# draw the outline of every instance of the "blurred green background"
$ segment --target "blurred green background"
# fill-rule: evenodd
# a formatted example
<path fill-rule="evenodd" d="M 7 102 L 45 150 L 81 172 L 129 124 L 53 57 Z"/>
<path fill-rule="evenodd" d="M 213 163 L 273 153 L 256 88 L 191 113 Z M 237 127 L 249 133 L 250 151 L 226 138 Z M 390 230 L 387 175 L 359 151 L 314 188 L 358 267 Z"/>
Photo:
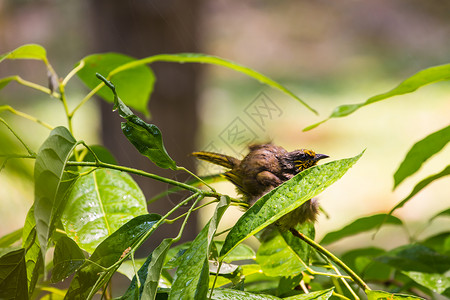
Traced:
<path fill-rule="evenodd" d="M 450 1 L 399 0 L 395 1 L 206 1 L 123 1 L 0 0 L 0 52 L 4 53 L 26 43 L 39 43 L 47 49 L 49 60 L 60 76 L 64 77 L 83 56 L 98 52 L 118 51 L 140 58 L 158 53 L 201 52 L 219 56 L 250 67 L 284 84 L 319 112 L 317 117 L 295 101 L 242 75 L 220 67 L 204 66 L 192 70 L 183 65 L 173 69 L 169 64 L 158 64 L 156 70 L 158 94 L 152 96 L 150 107 L 155 124 L 162 128 L 170 152 L 191 169 L 197 164 L 187 155 L 194 150 L 218 150 L 231 155 L 244 155 L 242 144 L 230 142 L 226 135 L 234 125 L 246 128 L 250 142 L 264 142 L 271 141 L 288 149 L 307 148 L 329 155 L 332 160 L 353 156 L 365 149 L 364 157 L 344 177 L 318 197 L 329 218 L 322 214 L 316 227 L 319 238 L 359 217 L 378 212 L 387 212 L 408 194 L 420 179 L 443 170 L 442 162 L 450 157 L 449 147 L 432 159 L 417 173 L 392 192 L 393 174 L 412 145 L 427 135 L 448 125 L 450 118 L 450 85 L 446 81 L 425 87 L 412 94 L 393 98 L 367 107 L 346 118 L 332 120 L 309 132 L 302 132 L 303 128 L 327 117 L 336 105 L 363 102 L 371 96 L 391 89 L 404 79 L 422 69 L 450 62 Z M 0 174 L 0 236 L 23 226 L 26 213 L 33 201 L 32 161 L 21 164 L 11 162 Z M 424 228 L 426 235 L 450 225 L 449 221 L 441 220 L 429 228 L 425 222 L 429 217 L 446 208 L 450 202 L 448 190 L 449 178 L 443 178 L 426 188 L 395 214 L 407 222 L 411 232 Z M 61 104 L 37 92 L 15 84 L 11 84 L 0 92 L 0 105 L 7 104 L 38 117 L 55 126 L 66 124 Z M 82 108 L 74 122 L 76 137 L 90 143 L 111 143 L 110 126 L 119 125 L 120 119 L 107 123 L 112 106 L 97 99 Z M 389 249 L 406 242 L 403 230 L 386 227 L 373 242 L 366 234 L 346 239 L 332 246 L 332 251 L 353 248 L 355 243 L 380 244 Z M 26 79 L 46 85 L 47 79 L 44 66 L 39 62 L 5 61 L 0 66 L 0 77 L 19 74 Z M 47 130 L 3 111 L 2 116 L 37 150 L 48 134 Z M 1 153 L 10 153 L 20 148 L 3 125 L 0 129 Z M 88 92 L 77 79 L 72 81 L 67 92 L 71 104 L 75 105 Z M 139 153 L 120 149 L 116 152 L 123 164 L 129 165 Z M 242 212 L 228 211 L 224 227 L 232 225 Z M 235 193 L 230 183 L 222 182 L 216 185 L 221 192 Z M 149 197 L 166 187 L 151 187 L 145 183 L 143 188 Z M 196 85 L 187 104 L 183 92 L 185 85 Z M 262 103 L 270 105 L 258 107 L 265 117 L 252 115 L 251 111 Z M 198 171 L 204 174 L 217 171 L 203 164 Z M 168 119 L 175 129 L 165 128 L 163 121 Z M 161 100 L 165 95 L 173 95 L 172 100 Z M 197 219 L 200 227 L 208 217 Z M 177 76 L 184 71 L 187 81 Z M 184 122 L 193 122 L 193 126 L 186 126 Z M 185 111 L 185 104 L 194 109 Z"/>

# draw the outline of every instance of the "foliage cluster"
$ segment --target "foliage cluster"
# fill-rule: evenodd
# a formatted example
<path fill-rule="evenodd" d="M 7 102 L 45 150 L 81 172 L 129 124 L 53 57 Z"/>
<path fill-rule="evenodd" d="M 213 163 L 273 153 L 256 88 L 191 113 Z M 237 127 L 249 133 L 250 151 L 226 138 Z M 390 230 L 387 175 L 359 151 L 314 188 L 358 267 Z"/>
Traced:
<path fill-rule="evenodd" d="M 16 130 L 1 117 L 1 122 L 23 148 L 22 152 L 1 153 L 3 170 L 7 162 L 25 159 L 34 159 L 35 199 L 22 228 L 0 238 L 0 299 L 91 299 L 95 297 L 111 298 L 109 282 L 114 273 L 121 272 L 130 278 L 129 288 L 118 299 L 315 299 L 341 298 L 398 299 L 429 297 L 439 294 L 450 296 L 450 281 L 447 276 L 450 268 L 450 231 L 444 231 L 389 251 L 379 248 L 353 249 L 338 258 L 322 246 L 358 233 L 378 229 L 384 224 L 403 226 L 403 221 L 391 214 L 430 183 L 450 173 L 450 166 L 420 181 L 407 197 L 386 214 L 377 214 L 358 219 L 337 231 L 328 233 L 319 243 L 314 242 L 314 226 L 310 224 L 299 225 L 296 232 L 282 232 L 271 224 L 321 192 L 342 177 L 363 154 L 313 167 L 304 171 L 264 196 L 245 212 L 222 241 L 216 239 L 218 225 L 229 206 L 246 206 L 241 201 L 215 191 L 206 178 L 200 178 L 175 162 L 164 147 L 162 135 L 158 127 L 139 118 L 131 109 L 148 115 L 147 104 L 156 78 L 148 64 L 158 61 L 182 63 L 202 63 L 223 66 L 244 74 L 289 95 L 314 113 L 312 108 L 282 85 L 251 69 L 220 58 L 201 54 L 161 54 L 138 60 L 116 53 L 95 54 L 84 58 L 61 80 L 49 62 L 44 47 L 30 44 L 1 55 L 0 60 L 33 59 L 43 61 L 48 71 L 50 85 L 46 87 L 28 81 L 16 75 L 0 79 L 0 90 L 13 81 L 54 97 L 56 103 L 64 107 L 68 125 L 54 127 L 8 105 L 0 106 L 0 112 L 9 112 L 48 128 L 49 134 L 38 150 L 31 149 Z M 72 123 L 74 114 L 96 94 L 114 104 L 114 108 L 125 121 L 120 125 L 124 134 L 140 153 L 162 168 L 185 171 L 197 179 L 193 182 L 185 183 L 118 164 L 105 147 L 88 144 L 74 137 Z M 423 69 L 390 91 L 372 97 L 363 103 L 337 107 L 330 118 L 347 116 L 363 106 L 398 95 L 412 92 L 427 84 L 450 79 L 450 64 Z M 163 216 L 147 212 L 147 200 L 129 174 L 134 174 L 173 185 L 172 191 L 182 189 L 191 194 Z M 439 152 L 450 141 L 450 125 L 429 135 L 413 145 L 394 176 L 396 186 L 419 169 L 431 156 Z M 192 242 L 177 244 L 192 213 L 208 205 L 217 205 L 209 221 Z M 144 259 L 135 259 L 135 251 L 163 224 L 176 223 L 178 233 L 165 239 Z M 71 111 L 66 98 L 65 87 L 76 74 L 91 90 Z M 261 243 L 256 251 L 241 242 L 254 235 Z M 71 277 L 68 290 L 57 288 L 54 284 Z M 428 220 L 449 217 L 450 208 Z M 179 208 L 186 205 L 190 208 L 186 213 L 180 215 Z M 51 248 L 54 252 L 48 260 L 48 253 Z"/>

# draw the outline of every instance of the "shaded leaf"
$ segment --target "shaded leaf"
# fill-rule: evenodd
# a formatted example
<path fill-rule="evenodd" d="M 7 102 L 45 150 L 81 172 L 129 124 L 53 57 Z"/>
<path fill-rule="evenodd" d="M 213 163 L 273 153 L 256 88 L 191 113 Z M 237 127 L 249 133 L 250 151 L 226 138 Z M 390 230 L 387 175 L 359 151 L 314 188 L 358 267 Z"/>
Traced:
<path fill-rule="evenodd" d="M 419 88 L 428 84 L 450 79 L 450 64 L 445 64 L 432 67 L 422 70 L 413 75 L 402 82 L 396 87 L 388 92 L 373 96 L 364 102 L 357 104 L 342 105 L 335 108 L 332 114 L 327 119 L 307 127 L 303 131 L 307 131 L 312 129 L 332 118 L 337 118 L 349 115 L 360 108 L 373 103 L 396 96 L 416 91 Z"/>
<path fill-rule="evenodd" d="M 91 256 L 76 273 L 67 292 L 65 299 L 83 299 L 81 300 L 91 299 L 95 292 L 107 282 L 118 268 L 119 264 L 112 267 L 121 257 L 129 247 L 133 247 L 142 237 L 147 231 L 157 229 L 153 227 L 162 217 L 155 214 L 148 214 L 140 216 L 134 218 L 121 227 L 99 245 Z M 107 272 L 100 267 L 108 268 Z"/>
<path fill-rule="evenodd" d="M 94 152 L 99 160 L 105 163 L 114 164 L 112 165 L 117 165 L 117 161 L 110 151 L 106 148 L 104 146 L 98 145 L 89 145 L 90 149 Z M 95 159 L 91 152 L 87 152 L 89 153 L 83 158 L 83 161 L 90 162 L 95 162 Z"/>
<path fill-rule="evenodd" d="M 398 186 L 404 179 L 410 176 L 420 169 L 423 163 L 427 161 L 431 157 L 435 154 L 439 152 L 450 140 L 450 125 L 429 135 L 420 141 L 413 145 L 407 154 L 405 158 L 394 175 L 394 188 Z"/>
<path fill-rule="evenodd" d="M 383 249 L 371 247 L 369 248 L 365 248 L 357 249 L 349 251 L 342 255 L 342 260 L 348 267 L 356 272 L 362 279 L 369 280 L 377 280 L 384 281 L 389 279 L 391 274 L 391 267 L 390 267 L 373 259 L 387 252 Z"/>
<path fill-rule="evenodd" d="M 0 238 L 0 248 L 3 248 L 9 246 L 18 241 L 21 239 L 23 232 L 23 228 L 20 228 L 10 233 L 5 235 Z"/>
<path fill-rule="evenodd" d="M 67 200 L 67 206 L 62 218 L 62 222 L 68 236 L 74 240 L 81 248 L 91 253 L 105 238 L 109 236 L 120 227 L 134 217 L 148 213 L 145 197 L 137 184 L 129 174 L 115 170 L 107 169 L 97 169 L 81 177 L 77 180 Z"/>
<path fill-rule="evenodd" d="M 261 244 L 257 252 L 256 260 L 265 274 L 269 276 L 293 276 L 297 275 L 306 269 L 305 265 L 300 262 L 298 256 L 286 242 L 277 227 L 271 226 L 270 228 L 266 228 L 260 239 Z"/>
<path fill-rule="evenodd" d="M 25 249 L 22 248 L 6 254 L 0 257 L 0 299 L 28 299 L 27 278 L 26 266 L 25 261 Z"/>
<path fill-rule="evenodd" d="M 425 246 L 443 254 L 450 254 L 450 231 L 440 233 L 436 235 L 429 237 L 425 240 L 419 243 Z"/>
<path fill-rule="evenodd" d="M 442 171 L 441 172 L 434 175 L 428 177 L 421 181 L 416 185 L 408 196 L 402 200 L 396 205 L 393 207 L 389 213 L 389 215 L 399 208 L 403 207 L 409 200 L 429 184 L 438 179 L 442 177 L 450 175 L 450 165 L 449 165 Z"/>
<path fill-rule="evenodd" d="M 149 117 L 149 112 L 147 106 L 154 85 L 155 79 L 153 71 L 147 65 L 140 65 L 133 68 L 116 74 L 110 77 L 117 84 L 120 93 L 126 104 Z M 84 67 L 76 73 L 80 78 L 90 89 L 94 89 L 98 84 L 98 80 L 95 73 L 108 74 L 117 67 L 130 62 L 135 62 L 136 59 L 122 54 L 114 53 L 91 54 L 80 61 L 85 63 Z M 114 98 L 109 91 L 107 87 L 103 87 L 96 93 L 105 100 L 112 103 L 114 102 Z"/>
<path fill-rule="evenodd" d="M 310 262 L 311 254 L 311 248 L 308 244 L 296 237 L 289 231 L 281 231 L 281 234 L 287 245 L 296 255 L 300 259 L 307 264 Z M 308 237 L 314 241 L 315 235 L 315 228 L 313 223 L 310 222 L 306 222 L 302 224 L 297 224 L 294 229 Z"/>
<path fill-rule="evenodd" d="M 164 168 L 176 169 L 176 164 L 168 154 L 164 146 L 162 139 L 162 135 L 158 127 L 152 124 L 148 124 L 146 123 L 132 112 L 121 100 L 117 95 L 114 85 L 99 74 L 96 75 L 100 79 L 110 88 L 114 95 L 114 109 L 118 111 L 121 117 L 127 120 L 127 122 L 122 123 L 121 127 L 123 132 L 127 138 L 136 148 L 140 153 L 148 158 L 159 167 Z"/>
<path fill-rule="evenodd" d="M 442 294 L 447 288 L 450 288 L 450 279 L 448 276 L 441 274 L 435 274 L 416 272 L 402 272 L 406 275 L 421 285 L 426 287 L 434 292 Z"/>
<path fill-rule="evenodd" d="M 323 290 L 311 292 L 307 294 L 304 294 L 283 298 L 285 300 L 326 300 L 330 298 L 332 296 L 334 288 L 330 288 L 330 289 Z"/>
<path fill-rule="evenodd" d="M 176 272 L 175 278 L 168 299 L 205 299 L 207 295 L 209 280 L 209 270 L 208 257 L 212 241 L 218 225 L 224 213 L 230 204 L 230 200 L 228 197 L 222 196 L 211 219 L 197 236 L 183 255 L 181 263 Z"/>
<path fill-rule="evenodd" d="M 403 225 L 402 221 L 396 217 L 390 215 L 384 214 L 378 214 L 367 217 L 360 218 L 354 221 L 350 224 L 345 226 L 341 229 L 337 231 L 331 232 L 325 235 L 319 244 L 329 244 L 336 241 L 346 237 L 378 228 L 383 222 L 394 225 Z"/>
<path fill-rule="evenodd" d="M 36 229 L 43 257 L 45 256 L 49 240 L 52 236 L 57 224 L 60 220 L 66 204 L 66 197 L 74 182 L 75 176 L 71 173 L 64 172 L 65 166 L 73 150 L 76 146 L 76 141 L 70 133 L 65 127 L 56 127 L 45 141 L 40 148 L 36 158 L 34 171 L 35 185 L 35 193 L 34 214 L 36 221 Z"/>
<path fill-rule="evenodd" d="M 226 257 L 224 260 L 224 262 L 230 263 L 234 261 L 245 260 L 252 260 L 256 259 L 256 254 L 254 250 L 249 246 L 245 244 L 240 244 L 232 250 Z M 219 253 L 222 247 L 223 247 L 224 241 L 214 241 L 214 243 L 218 251 Z"/>
<path fill-rule="evenodd" d="M 344 159 L 309 168 L 295 176 L 271 191 L 262 197 L 248 210 L 243 214 L 226 237 L 223 247 L 219 255 L 223 258 L 238 244 L 267 226 L 273 223 L 281 217 L 303 204 L 303 203 L 317 195 L 344 175 L 353 164 L 361 157 L 362 153 L 352 158 Z"/>
<path fill-rule="evenodd" d="M 22 238 L 22 247 L 26 249 L 25 261 L 26 261 L 27 278 L 29 295 L 31 296 L 33 292 L 38 279 L 41 275 L 43 273 L 44 265 L 43 257 L 40 246 L 36 231 L 36 226 L 34 214 L 34 206 L 32 206 L 28 212 L 25 221 Z"/>
<path fill-rule="evenodd" d="M 4 54 L 0 55 L 0 62 L 1 62 L 6 59 L 12 59 L 10 60 L 21 59 L 32 59 L 41 60 L 45 62 L 47 61 L 46 54 L 46 50 L 42 46 L 35 44 L 29 44 L 18 47 L 14 50 Z"/>
<path fill-rule="evenodd" d="M 198 53 L 181 53 L 179 54 L 160 54 L 141 59 L 118 67 L 111 72 L 108 76 L 110 78 L 124 71 L 134 67 L 159 61 L 185 63 L 202 63 L 222 66 L 244 74 L 257 80 L 262 83 L 279 90 L 300 102 L 302 104 L 311 111 L 316 114 L 318 113 L 301 99 L 292 92 L 282 85 L 262 74 L 253 70 L 253 69 L 243 66 L 233 62 L 216 56 L 212 56 Z"/>
<path fill-rule="evenodd" d="M 172 243 L 174 239 L 164 239 L 158 247 L 149 255 L 144 263 L 138 272 L 139 279 L 141 284 L 141 288 L 138 288 L 136 278 L 134 277 L 129 287 L 125 293 L 120 299 L 122 300 L 129 299 L 155 299 L 157 291 L 159 281 L 161 273 L 165 258 Z"/>
<path fill-rule="evenodd" d="M 404 294 L 397 294 L 399 293 L 393 294 L 382 291 L 370 290 L 366 290 L 366 293 L 368 297 L 368 300 L 408 300 L 419 299 L 423 299 L 423 298 L 415 296 Z"/>
<path fill-rule="evenodd" d="M 214 289 L 212 297 L 212 299 L 217 300 L 225 300 L 234 299 L 238 300 L 240 299 L 245 300 L 249 299 L 260 300 L 277 300 L 282 299 L 271 295 L 263 294 L 257 294 L 244 291 L 229 289 Z"/>
<path fill-rule="evenodd" d="M 84 254 L 78 246 L 73 240 L 66 236 L 62 236 L 57 242 L 55 247 L 53 259 L 53 266 L 54 264 L 51 280 L 52 283 L 58 282 L 66 278 L 76 271 L 84 263 L 85 259 Z"/>
<path fill-rule="evenodd" d="M 392 250 L 381 256 L 375 257 L 376 260 L 391 266 L 402 271 L 414 271 L 428 273 L 444 273 L 450 269 L 450 258 L 448 255 L 444 255 L 422 245 L 416 244 L 412 244 L 410 245 L 402 246 Z"/>

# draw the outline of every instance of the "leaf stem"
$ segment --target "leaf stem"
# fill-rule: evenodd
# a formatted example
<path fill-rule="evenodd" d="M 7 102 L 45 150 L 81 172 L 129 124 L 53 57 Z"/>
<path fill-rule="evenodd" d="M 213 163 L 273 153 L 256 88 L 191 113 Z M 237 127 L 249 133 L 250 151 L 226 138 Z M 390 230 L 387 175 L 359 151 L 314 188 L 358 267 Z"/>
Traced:
<path fill-rule="evenodd" d="M 68 73 L 66 77 L 62 80 L 61 84 L 64 86 L 66 86 L 69 80 L 80 70 L 85 66 L 85 64 L 84 60 L 81 60 L 78 66 L 77 66 Z"/>
<path fill-rule="evenodd" d="M 311 239 L 300 232 L 299 232 L 293 228 L 290 228 L 291 233 L 295 236 L 301 239 L 318 251 L 327 257 L 332 261 L 335 263 L 345 271 L 363 290 L 371 290 L 367 284 L 351 269 L 346 265 L 338 258 L 333 254 L 317 243 Z"/>
<path fill-rule="evenodd" d="M 84 162 L 68 161 L 66 165 L 69 166 L 95 167 L 112 169 L 125 172 L 134 174 L 149 178 L 166 183 L 183 188 L 183 189 L 191 191 L 195 193 L 199 193 L 205 195 L 203 196 L 208 196 L 218 198 L 220 195 L 217 193 L 204 191 L 200 189 L 184 183 L 167 178 L 154 174 L 146 172 L 141 170 L 128 167 L 111 164 L 106 163 L 101 161 L 93 162 Z"/>
<path fill-rule="evenodd" d="M 16 115 L 29 120 L 37 123 L 45 127 L 50 130 L 53 130 L 54 128 L 54 127 L 32 116 L 17 110 L 16 110 L 12 107 L 8 105 L 2 105 L 4 106 L 0 106 L 0 112 L 4 110 L 6 110 Z"/>
<path fill-rule="evenodd" d="M 179 170 L 186 172 L 190 175 L 192 176 L 209 188 L 212 192 L 216 192 L 216 190 L 206 182 L 203 180 L 198 176 L 189 170 L 184 167 L 180 167 L 178 165 L 176 169 Z"/>
<path fill-rule="evenodd" d="M 171 224 L 185 216 L 190 214 L 191 210 L 189 210 L 189 211 L 173 219 L 167 219 L 165 222 L 169 224 Z M 218 202 L 218 200 L 213 200 L 209 202 L 195 208 L 191 211 L 195 211 L 200 209 L 213 203 Z"/>
<path fill-rule="evenodd" d="M 9 125 L 3 118 L 0 118 L 0 122 L 4 124 L 11 132 L 19 141 L 24 147 L 27 151 L 30 156 L 36 157 L 37 154 L 27 146 L 27 145 L 20 137 Z"/>

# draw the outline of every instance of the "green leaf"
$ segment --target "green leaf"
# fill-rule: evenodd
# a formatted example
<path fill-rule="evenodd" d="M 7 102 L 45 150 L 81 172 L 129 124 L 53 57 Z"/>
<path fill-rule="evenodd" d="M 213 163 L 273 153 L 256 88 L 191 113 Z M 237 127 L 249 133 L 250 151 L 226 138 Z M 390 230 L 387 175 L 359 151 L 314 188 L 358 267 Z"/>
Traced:
<path fill-rule="evenodd" d="M 145 197 L 136 182 L 126 173 L 109 169 L 97 169 L 79 178 L 76 182 L 67 200 L 67 206 L 62 218 L 62 222 L 68 236 L 74 240 L 80 247 L 91 254 L 97 246 L 120 227 L 134 217 L 148 213 Z"/>
<path fill-rule="evenodd" d="M 48 244 L 59 221 L 66 205 L 66 197 L 74 182 L 75 176 L 73 173 L 65 173 L 64 168 L 73 150 L 77 145 L 76 141 L 70 133 L 65 127 L 56 127 L 49 136 L 40 148 L 36 158 L 34 171 L 35 185 L 35 193 L 34 214 L 36 221 L 36 229 L 43 257 L 45 256 Z"/>
<path fill-rule="evenodd" d="M 445 169 L 438 173 L 430 176 L 424 179 L 417 184 L 413 189 L 409 195 L 394 206 L 388 214 L 390 215 L 396 210 L 399 208 L 403 207 L 407 202 L 419 192 L 428 185 L 434 181 L 442 177 L 450 175 L 450 165 L 445 168 Z"/>
<path fill-rule="evenodd" d="M 364 248 L 352 250 L 342 255 L 342 260 L 349 268 L 353 270 L 365 280 L 372 280 L 385 281 L 389 279 L 391 274 L 391 267 L 390 267 L 373 259 L 383 254 L 387 251 L 379 248 L 370 247 L 368 248 Z"/>
<path fill-rule="evenodd" d="M 208 256 L 210 251 L 212 240 L 217 229 L 217 227 L 224 213 L 230 204 L 230 200 L 228 197 L 222 196 L 211 219 L 197 236 L 183 255 L 181 263 L 176 272 L 175 278 L 169 295 L 169 300 L 178 299 L 206 299 L 209 282 L 209 271 Z"/>
<path fill-rule="evenodd" d="M 409 244 L 411 245 L 402 246 L 392 250 L 381 256 L 375 257 L 376 260 L 391 266 L 402 271 L 414 271 L 428 273 L 444 273 L 450 269 L 450 256 L 441 254 L 431 249 L 419 244 Z"/>
<path fill-rule="evenodd" d="M 125 293 L 120 299 L 122 300 L 131 299 L 155 299 L 159 282 L 160 277 L 165 258 L 168 252 L 173 241 L 173 239 L 164 239 L 161 243 L 148 257 L 138 272 L 139 279 L 141 284 L 140 288 L 137 287 L 137 281 L 135 277 L 133 279 L 129 287 Z"/>
<path fill-rule="evenodd" d="M 76 273 L 67 292 L 65 299 L 75 300 L 80 299 L 84 300 L 91 299 L 95 292 L 107 282 L 118 268 L 120 264 L 114 265 L 129 248 L 134 246 L 142 237 L 148 231 L 161 219 L 161 216 L 154 214 L 149 214 L 136 217 L 125 224 L 116 231 L 99 245 L 91 256 Z M 107 272 L 102 268 L 108 268 Z"/>
<path fill-rule="evenodd" d="M 114 85 L 99 74 L 97 74 L 98 78 L 102 80 L 112 91 L 114 95 L 114 108 L 119 111 L 119 115 L 128 121 L 122 124 L 121 127 L 123 132 L 128 139 L 137 149 L 141 154 L 147 157 L 159 167 L 164 168 L 177 169 L 176 164 L 168 154 L 163 144 L 162 135 L 158 127 L 152 124 L 148 124 L 146 123 L 132 112 L 121 100 L 117 95 Z"/>
<path fill-rule="evenodd" d="M 6 59 L 13 59 L 11 60 L 20 59 L 32 59 L 41 60 L 45 62 L 47 62 L 46 54 L 46 50 L 42 46 L 35 44 L 29 44 L 18 47 L 14 50 L 4 54 L 0 55 L 0 62 L 1 62 Z"/>
<path fill-rule="evenodd" d="M 26 266 L 25 261 L 25 249 L 22 248 L 17 250 L 10 252 L 0 257 L 0 299 L 28 299 L 27 278 Z"/>
<path fill-rule="evenodd" d="M 40 246 L 36 231 L 36 226 L 34 214 L 34 206 L 32 206 L 27 214 L 23 231 L 22 240 L 22 247 L 26 249 L 26 253 L 25 257 L 26 265 L 28 287 L 29 295 L 31 296 L 33 292 L 39 276 L 43 273 L 44 265 L 43 257 Z"/>
<path fill-rule="evenodd" d="M 240 299 L 245 300 L 277 300 L 282 299 L 271 295 L 263 294 L 256 294 L 244 291 L 229 289 L 214 289 L 212 297 L 212 299 L 217 300 L 227 300 L 231 299 L 240 300 Z"/>
<path fill-rule="evenodd" d="M 253 235 L 262 229 L 273 223 L 284 215 L 295 209 L 311 198 L 317 195 L 344 175 L 348 170 L 361 157 L 362 153 L 352 158 L 344 159 L 313 167 L 307 169 L 271 191 L 262 197 L 248 210 L 240 218 L 225 239 L 224 245 L 219 255 L 223 258 L 238 244 L 247 238 Z"/>
<path fill-rule="evenodd" d="M 334 288 L 329 288 L 329 289 L 311 292 L 307 294 L 302 294 L 289 297 L 285 298 L 282 299 L 287 300 L 326 300 L 330 298 L 332 296 Z"/>
<path fill-rule="evenodd" d="M 450 279 L 448 276 L 441 274 L 435 274 L 416 272 L 403 272 L 403 273 L 421 285 L 426 287 L 431 290 L 437 293 L 441 294 L 448 288 L 450 288 Z"/>
<path fill-rule="evenodd" d="M 450 125 L 429 135 L 420 141 L 413 145 L 414 146 L 410 149 L 405 158 L 394 175 L 394 188 L 398 186 L 404 179 L 410 176 L 420 169 L 423 163 L 435 154 L 442 150 L 442 149 L 450 140 Z"/>
<path fill-rule="evenodd" d="M 414 92 L 419 88 L 426 85 L 437 82 L 450 79 L 450 64 L 446 64 L 428 68 L 420 71 L 402 82 L 396 87 L 388 92 L 373 96 L 364 102 L 357 104 L 343 105 L 336 107 L 331 115 L 327 119 L 307 127 L 303 131 L 307 131 L 312 129 L 332 118 L 337 118 L 349 115 L 360 108 L 373 103 L 396 96 Z"/>
<path fill-rule="evenodd" d="M 310 262 L 311 254 L 311 248 L 308 244 L 296 237 L 289 231 L 281 231 L 281 234 L 287 245 L 301 260 L 307 264 Z M 301 224 L 297 224 L 294 229 L 310 238 L 310 239 L 314 240 L 315 236 L 315 229 L 314 224 L 310 222 L 308 222 Z"/>
<path fill-rule="evenodd" d="M 448 209 L 447 209 L 443 211 L 438 213 L 430 219 L 430 222 L 439 217 L 441 217 L 445 216 L 450 217 L 450 208 Z M 449 169 L 450 167 L 450 166 L 448 167 Z"/>
<path fill-rule="evenodd" d="M 249 246 L 245 244 L 240 244 L 232 250 L 227 256 L 224 260 L 224 262 L 230 263 L 234 261 L 247 260 L 252 260 L 256 259 L 256 254 L 254 250 Z M 223 247 L 224 241 L 214 241 L 214 243 L 218 251 L 220 252 L 221 248 Z"/>
<path fill-rule="evenodd" d="M 450 255 L 450 231 L 446 231 L 448 232 L 443 232 L 427 238 L 426 240 L 420 242 L 420 245 L 421 244 L 436 251 L 441 253 Z"/>
<path fill-rule="evenodd" d="M 134 67 L 160 61 L 166 62 L 189 63 L 203 63 L 221 66 L 225 67 L 244 74 L 257 80 L 262 83 L 279 90 L 295 99 L 311 111 L 316 114 L 318 113 L 301 99 L 285 87 L 264 75 L 249 68 L 219 57 L 196 53 L 182 53 L 178 54 L 163 54 L 152 56 L 128 63 L 118 67 L 109 73 L 108 78 Z"/>
<path fill-rule="evenodd" d="M 23 228 L 20 228 L 8 234 L 7 234 L 0 238 L 0 248 L 4 248 L 7 247 L 20 240 L 22 236 L 23 230 Z"/>
<path fill-rule="evenodd" d="M 380 224 L 384 222 L 388 224 L 397 225 L 402 225 L 402 221 L 396 217 L 386 214 L 379 214 L 366 217 L 360 218 L 354 221 L 350 224 L 337 231 L 331 232 L 325 235 L 319 244 L 329 244 L 336 241 L 346 237 L 378 228 Z"/>
<path fill-rule="evenodd" d="M 146 118 L 150 116 L 147 106 L 155 81 L 155 77 L 153 72 L 147 65 L 141 65 L 113 75 L 108 78 L 114 80 L 118 87 L 118 91 L 123 98 L 125 103 L 129 106 L 145 114 Z M 80 78 L 90 89 L 94 89 L 99 84 L 95 73 L 108 74 L 116 68 L 127 63 L 133 62 L 137 59 L 122 54 L 114 53 L 103 53 L 101 54 L 93 54 L 82 59 L 78 64 L 85 63 L 84 67 L 76 73 Z M 96 93 L 105 100 L 112 103 L 114 102 L 114 98 L 109 91 L 107 87 L 103 87 Z"/>
<path fill-rule="evenodd" d="M 410 295 L 402 294 L 397 294 L 399 293 L 393 294 L 382 291 L 370 290 L 366 290 L 366 293 L 368 297 L 368 300 L 405 300 L 424 299 L 420 297 Z"/>
<path fill-rule="evenodd" d="M 53 261 L 54 266 L 51 278 L 51 282 L 54 283 L 58 282 L 66 278 L 79 269 L 84 262 L 85 258 L 83 253 L 76 243 L 70 238 L 63 235 L 57 242 L 55 247 Z"/>
<path fill-rule="evenodd" d="M 277 228 L 274 226 L 270 228 L 267 228 L 260 238 L 261 244 L 257 252 L 256 260 L 265 274 L 272 277 L 283 276 L 293 276 L 297 275 L 306 269 L 304 264 L 302 264 L 294 251 L 290 248 Z"/>
<path fill-rule="evenodd" d="M 100 145 L 89 145 L 90 148 L 95 154 L 99 160 L 105 163 L 116 165 L 117 165 L 117 161 L 110 151 L 106 148 Z M 95 159 L 91 152 L 87 152 L 89 153 L 83 158 L 83 161 L 88 162 L 95 162 Z"/>

